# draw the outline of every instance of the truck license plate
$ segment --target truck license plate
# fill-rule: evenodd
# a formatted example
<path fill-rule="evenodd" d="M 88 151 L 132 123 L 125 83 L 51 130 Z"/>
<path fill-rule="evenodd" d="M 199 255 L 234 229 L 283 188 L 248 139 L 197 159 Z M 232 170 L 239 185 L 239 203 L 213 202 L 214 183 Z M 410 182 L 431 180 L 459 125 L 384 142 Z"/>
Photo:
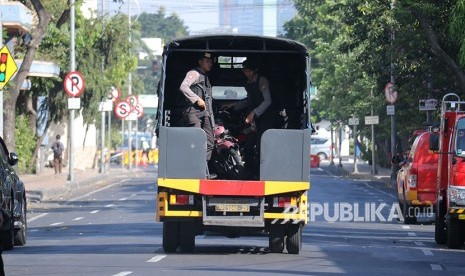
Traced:
<path fill-rule="evenodd" d="M 250 210 L 250 206 L 245 204 L 219 204 L 215 205 L 215 211 L 222 212 L 249 212 Z"/>

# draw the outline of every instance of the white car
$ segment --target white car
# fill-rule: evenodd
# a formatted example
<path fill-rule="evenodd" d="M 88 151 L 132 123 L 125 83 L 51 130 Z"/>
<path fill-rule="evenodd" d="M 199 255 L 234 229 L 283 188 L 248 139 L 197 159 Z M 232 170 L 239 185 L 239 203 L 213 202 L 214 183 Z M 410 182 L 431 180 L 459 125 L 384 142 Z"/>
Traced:
<path fill-rule="evenodd" d="M 311 154 L 318 155 L 321 161 L 322 160 L 329 158 L 331 150 L 331 140 L 327 138 L 317 137 L 311 137 Z"/>

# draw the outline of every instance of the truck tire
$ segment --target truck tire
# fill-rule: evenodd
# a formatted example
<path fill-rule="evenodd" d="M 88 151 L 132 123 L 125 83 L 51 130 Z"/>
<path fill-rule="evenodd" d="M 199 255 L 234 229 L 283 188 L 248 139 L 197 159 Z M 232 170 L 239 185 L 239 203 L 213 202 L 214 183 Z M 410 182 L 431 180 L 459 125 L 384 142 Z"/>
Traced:
<path fill-rule="evenodd" d="M 463 236 L 462 238 L 463 233 L 461 233 L 460 228 L 461 228 L 461 224 L 459 220 L 455 218 L 453 218 L 449 215 L 447 215 L 446 218 L 446 227 L 447 239 L 446 244 L 448 248 L 452 249 L 456 249 L 460 248 L 463 243 Z"/>
<path fill-rule="evenodd" d="M 285 245 L 285 231 L 284 226 L 280 225 L 272 225 L 270 226 L 269 237 L 269 249 L 271 253 L 281 253 L 284 251 Z"/>
<path fill-rule="evenodd" d="M 21 225 L 19 229 L 15 230 L 15 246 L 23 246 L 26 244 L 27 236 L 27 221 L 26 217 L 27 211 L 27 205 L 25 197 L 23 195 L 21 205 L 21 216 L 19 221 Z"/>
<path fill-rule="evenodd" d="M 168 253 L 172 253 L 176 252 L 176 250 L 179 244 L 180 231 L 179 222 L 172 222 L 166 221 L 164 222 L 163 223 L 163 235 L 162 244 L 164 251 Z"/>
<path fill-rule="evenodd" d="M 181 252 L 186 253 L 191 253 L 194 251 L 195 247 L 195 226 L 194 222 L 181 222 L 180 225 L 180 244 Z"/>
<path fill-rule="evenodd" d="M 402 214 L 404 218 L 404 224 L 416 224 L 417 222 L 417 218 L 415 215 L 415 213 L 413 207 L 407 203 L 405 193 L 404 194 L 404 200 L 402 204 Z"/>
<path fill-rule="evenodd" d="M 288 254 L 299 254 L 302 246 L 302 226 L 299 224 L 293 224 L 288 226 L 287 233 L 286 246 Z"/>
<path fill-rule="evenodd" d="M 435 218 L 435 240 L 437 244 L 446 244 L 447 238 L 445 216 L 443 208 L 442 209 L 439 203 L 436 208 L 437 208 Z"/>

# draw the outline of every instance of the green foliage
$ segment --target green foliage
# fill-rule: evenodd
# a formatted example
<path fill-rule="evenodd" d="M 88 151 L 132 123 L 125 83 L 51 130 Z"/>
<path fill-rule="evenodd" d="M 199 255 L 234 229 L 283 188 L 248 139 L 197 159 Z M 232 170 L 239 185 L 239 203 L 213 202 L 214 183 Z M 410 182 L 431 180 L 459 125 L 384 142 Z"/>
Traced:
<path fill-rule="evenodd" d="M 15 150 L 17 155 L 19 159 L 17 168 L 19 173 L 31 173 L 35 169 L 32 164 L 30 164 L 34 150 L 36 146 L 36 141 L 30 137 L 35 137 L 32 129 L 29 124 L 28 118 L 23 115 L 19 116 L 16 116 L 16 127 L 15 131 L 16 139 L 16 146 Z"/>
<path fill-rule="evenodd" d="M 169 16 L 166 16 L 165 10 L 162 6 L 156 14 L 147 13 L 143 13 L 137 18 L 140 23 L 140 32 L 142 37 L 157 37 L 161 38 L 166 41 L 169 41 L 176 38 L 187 36 L 188 34 L 187 28 L 177 14 L 173 14 Z"/>
<path fill-rule="evenodd" d="M 370 114 L 371 106 L 380 117 L 380 123 L 377 127 L 379 137 L 390 137 L 390 120 L 386 113 L 386 103 L 384 99 L 384 87 L 389 80 L 392 73 L 399 96 L 396 105 L 397 130 L 406 137 L 415 129 L 422 129 L 427 114 L 418 112 L 418 103 L 420 99 L 433 98 L 440 100 L 445 93 L 458 90 L 458 81 L 455 76 L 439 57 L 431 49 L 430 43 L 412 11 L 417 10 L 427 19 L 438 37 L 440 46 L 454 59 L 458 57 L 458 43 L 449 34 L 449 26 L 452 21 L 451 32 L 461 41 L 465 41 L 463 30 L 465 25 L 465 1 L 445 1 L 423 0 L 419 1 L 351 0 L 334 0 L 330 1 L 316 0 L 293 0 L 299 13 L 296 17 L 286 24 L 287 37 L 301 41 L 308 46 L 312 59 L 312 74 L 313 84 L 318 86 L 319 98 L 312 102 L 312 113 L 329 120 L 346 122 L 351 115 L 361 118 Z M 368 128 L 359 128 L 362 135 L 367 136 Z M 395 3 L 392 10 L 391 3 Z"/>

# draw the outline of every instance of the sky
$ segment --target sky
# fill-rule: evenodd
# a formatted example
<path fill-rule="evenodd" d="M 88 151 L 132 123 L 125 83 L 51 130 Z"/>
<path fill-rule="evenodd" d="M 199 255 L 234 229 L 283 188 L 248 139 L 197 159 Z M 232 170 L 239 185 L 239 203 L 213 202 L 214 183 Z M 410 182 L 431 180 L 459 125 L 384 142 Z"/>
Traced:
<path fill-rule="evenodd" d="M 131 16 L 137 15 L 139 12 L 157 13 L 161 6 L 164 6 L 166 10 L 166 15 L 170 15 L 175 12 L 184 22 L 184 23 L 192 34 L 199 31 L 218 27 L 219 23 L 218 6 L 218 0 L 124 0 L 124 5 L 113 3 L 113 0 L 103 0 L 105 5 L 105 9 L 109 9 L 114 11 L 120 9 L 124 12 L 127 13 L 129 7 L 131 11 Z M 100 7 L 100 0 L 99 2 L 99 9 Z"/>

